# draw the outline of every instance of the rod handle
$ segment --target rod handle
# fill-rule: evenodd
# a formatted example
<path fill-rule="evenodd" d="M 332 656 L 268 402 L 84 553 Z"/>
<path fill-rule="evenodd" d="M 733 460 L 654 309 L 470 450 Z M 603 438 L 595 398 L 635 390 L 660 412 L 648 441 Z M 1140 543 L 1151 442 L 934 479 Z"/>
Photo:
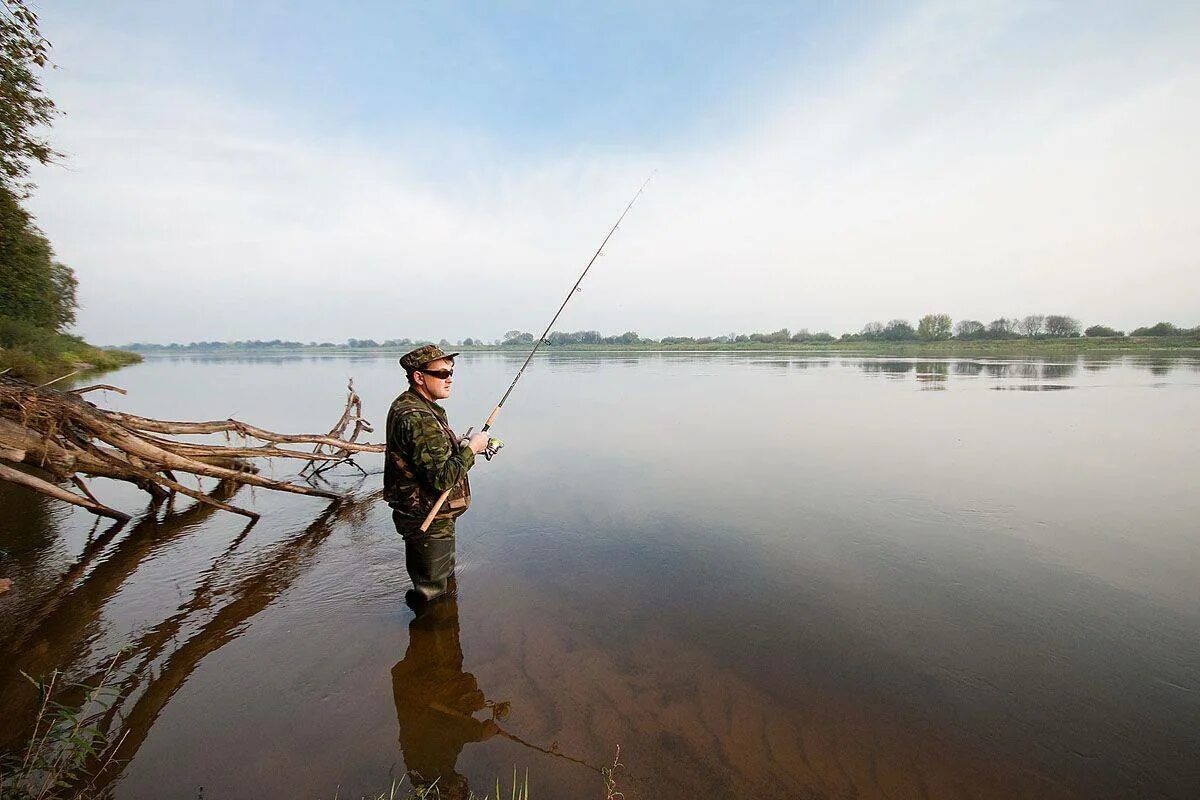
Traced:
<path fill-rule="evenodd" d="M 427 532 L 433 520 L 447 499 L 451 490 L 449 489 L 443 491 L 426 517 L 419 528 L 422 533 Z"/>

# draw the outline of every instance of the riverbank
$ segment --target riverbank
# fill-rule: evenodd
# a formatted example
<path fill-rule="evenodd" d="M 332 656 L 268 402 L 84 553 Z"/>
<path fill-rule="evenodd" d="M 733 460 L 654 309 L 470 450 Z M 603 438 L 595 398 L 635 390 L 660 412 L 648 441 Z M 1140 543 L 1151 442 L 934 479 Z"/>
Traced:
<path fill-rule="evenodd" d="M 110 370 L 142 361 L 142 354 L 120 350 L 104 349 L 89 344 L 79 337 L 42 329 L 12 319 L 0 317 L 0 371 L 8 371 L 33 383 L 41 383 L 78 370 Z"/>
<path fill-rule="evenodd" d="M 845 341 L 792 343 L 738 342 L 682 343 L 640 342 L 628 344 L 581 344 L 543 345 L 541 352 L 548 353 L 751 352 L 787 352 L 908 357 L 1060 357 L 1098 352 L 1110 354 L 1170 352 L 1177 355 L 1200 354 L 1200 338 L 1192 336 L 1176 337 L 1101 337 L 980 340 L 908 341 L 900 342 L 868 341 Z M 164 346 L 135 351 L 143 355 L 155 357 L 189 355 L 225 355 L 229 356 L 298 355 L 399 356 L 411 349 L 411 345 L 400 347 L 352 347 L 344 345 L 307 347 L 183 346 Z M 530 345 L 472 345 L 451 345 L 453 350 L 465 353 L 527 353 Z"/>

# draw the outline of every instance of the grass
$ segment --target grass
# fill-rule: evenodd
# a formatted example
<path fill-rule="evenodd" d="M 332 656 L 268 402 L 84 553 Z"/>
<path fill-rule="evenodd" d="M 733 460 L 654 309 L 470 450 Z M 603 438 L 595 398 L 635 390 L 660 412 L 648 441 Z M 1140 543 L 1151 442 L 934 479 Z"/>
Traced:
<path fill-rule="evenodd" d="M 494 795 L 490 793 L 480 796 L 471 791 L 463 800 L 507 800 L 519 800 L 529 800 L 529 782 L 527 772 L 523 780 L 519 780 L 515 767 L 510 790 L 506 794 L 498 777 L 495 782 Z M 437 781 L 424 788 L 414 788 L 411 792 L 402 794 L 402 781 L 395 781 L 387 792 L 368 797 L 364 796 L 361 800 L 442 800 Z"/>
<path fill-rule="evenodd" d="M 56 670 L 43 682 L 25 676 L 39 689 L 39 707 L 32 733 L 23 753 L 7 755 L 0 759 L 0 800 L 81 800 L 99 795 L 94 779 L 109 765 L 100 759 L 111 742 L 98 725 L 115 695 L 115 689 L 111 688 L 112 665 L 95 688 L 74 684 L 63 685 L 61 673 Z M 82 691 L 84 698 L 78 705 L 61 703 L 56 697 L 69 690 Z"/>
<path fill-rule="evenodd" d="M 39 328 L 23 321 L 0 316 L 0 371 L 8 371 L 33 383 L 42 383 L 76 371 L 109 370 L 142 361 L 140 354 L 123 351 L 102 349 L 88 344 L 80 337 Z"/>

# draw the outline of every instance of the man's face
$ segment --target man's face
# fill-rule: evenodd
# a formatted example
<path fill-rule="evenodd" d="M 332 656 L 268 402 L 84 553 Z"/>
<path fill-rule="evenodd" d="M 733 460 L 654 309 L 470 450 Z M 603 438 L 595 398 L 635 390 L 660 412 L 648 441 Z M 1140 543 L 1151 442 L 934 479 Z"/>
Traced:
<path fill-rule="evenodd" d="M 449 397 L 452 390 L 453 378 L 450 374 L 443 377 L 433 373 L 447 373 L 453 371 L 453 360 L 443 358 L 427 363 L 414 373 L 414 381 L 418 386 L 423 388 L 426 394 L 433 399 L 444 399 Z"/>

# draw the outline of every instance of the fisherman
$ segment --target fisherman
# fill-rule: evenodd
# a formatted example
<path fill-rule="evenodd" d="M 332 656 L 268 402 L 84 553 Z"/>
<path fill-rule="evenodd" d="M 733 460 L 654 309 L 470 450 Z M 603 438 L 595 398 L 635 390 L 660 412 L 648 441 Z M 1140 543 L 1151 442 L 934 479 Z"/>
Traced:
<path fill-rule="evenodd" d="M 455 521 L 470 505 L 470 488 L 467 474 L 475 462 L 476 455 L 488 449 L 488 435 L 480 433 L 460 438 L 449 428 L 446 412 L 437 401 L 448 398 L 452 391 L 455 353 L 445 353 L 439 346 L 428 344 L 405 354 L 399 362 L 406 372 L 409 388 L 394 400 L 387 415 L 387 439 L 384 472 L 385 498 L 393 510 L 395 529 L 405 540 L 405 564 L 414 587 L 405 598 L 414 609 L 445 593 L 455 568 Z M 450 493 L 425 533 L 419 528 L 443 491 Z"/>

